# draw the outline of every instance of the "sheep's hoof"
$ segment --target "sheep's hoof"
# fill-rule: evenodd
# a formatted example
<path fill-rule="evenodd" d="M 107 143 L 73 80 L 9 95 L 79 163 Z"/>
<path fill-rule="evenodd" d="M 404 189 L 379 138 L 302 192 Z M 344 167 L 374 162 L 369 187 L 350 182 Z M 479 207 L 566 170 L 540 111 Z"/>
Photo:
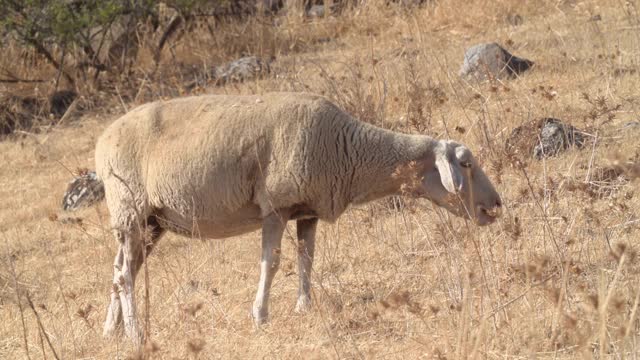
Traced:
<path fill-rule="evenodd" d="M 309 312 L 311 309 L 311 300 L 309 297 L 305 296 L 300 296 L 297 301 L 297 303 L 294 311 L 301 314 Z"/>
<path fill-rule="evenodd" d="M 143 333 L 138 330 L 134 331 L 132 331 L 127 333 L 127 335 L 130 339 L 135 348 L 141 348 L 145 341 L 145 338 Z"/>
<path fill-rule="evenodd" d="M 268 321 L 268 311 L 264 309 L 254 307 L 251 313 L 251 316 L 255 325 L 259 327 L 267 323 Z"/>
<path fill-rule="evenodd" d="M 109 307 L 106 320 L 105 319 L 103 330 L 103 338 L 112 338 L 115 336 L 121 336 L 124 332 L 121 307 L 119 299 L 116 298 L 114 301 L 112 298 L 112 302 Z"/>
<path fill-rule="evenodd" d="M 120 336 L 123 334 L 123 327 L 116 323 L 111 323 L 105 322 L 104 328 L 103 331 L 103 337 L 107 339 L 110 339 L 115 337 Z"/>

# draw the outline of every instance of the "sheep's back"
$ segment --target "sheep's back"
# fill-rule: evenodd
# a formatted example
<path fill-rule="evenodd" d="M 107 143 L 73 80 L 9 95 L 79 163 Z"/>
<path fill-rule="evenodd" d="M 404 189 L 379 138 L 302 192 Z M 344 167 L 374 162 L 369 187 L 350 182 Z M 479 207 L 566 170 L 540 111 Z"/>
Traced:
<path fill-rule="evenodd" d="M 286 202 L 296 202 L 296 195 L 279 173 L 295 149 L 297 134 L 304 128 L 310 104 L 319 98 L 311 95 L 279 93 L 260 96 L 205 96 L 184 98 L 144 105 L 132 111 L 115 122 L 100 139 L 98 146 L 104 155 L 101 167 L 117 169 L 129 182 L 138 183 L 151 207 L 168 210 L 186 217 L 207 219 L 226 218 L 233 214 L 250 212 L 257 206 L 264 213 L 271 203 L 267 182 L 280 191 L 288 192 Z M 266 181 L 269 177 L 283 179 L 276 181 Z"/>

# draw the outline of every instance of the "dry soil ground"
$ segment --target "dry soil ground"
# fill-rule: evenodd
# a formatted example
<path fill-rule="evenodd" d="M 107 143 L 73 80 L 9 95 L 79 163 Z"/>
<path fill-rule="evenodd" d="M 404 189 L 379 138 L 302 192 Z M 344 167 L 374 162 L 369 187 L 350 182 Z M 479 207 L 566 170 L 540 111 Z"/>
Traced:
<path fill-rule="evenodd" d="M 142 319 L 148 314 L 151 344 L 138 355 L 126 339 L 104 340 L 101 336 L 116 244 L 110 234 L 105 204 L 75 213 L 82 223 L 70 223 L 60 209 L 61 196 L 75 168 L 92 167 L 95 139 L 129 104 L 118 103 L 42 133 L 0 141 L 0 358 L 119 358 L 143 356 L 154 358 L 523 358 L 636 358 L 640 350 L 637 311 L 640 291 L 637 260 L 640 202 L 633 167 L 638 162 L 640 129 L 622 129 L 624 123 L 638 119 L 640 107 L 640 18 L 635 1 L 594 1 L 488 2 L 438 1 L 413 11 L 370 4 L 336 17 L 306 21 L 290 16 L 276 29 L 254 22 L 252 27 L 231 26 L 217 34 L 183 37 L 173 50 L 186 62 L 225 58 L 225 44 L 252 34 L 263 37 L 251 48 L 276 57 L 271 74 L 264 79 L 201 90 L 212 93 L 258 93 L 273 90 L 306 90 L 325 94 L 362 120 L 403 131 L 458 139 L 471 147 L 503 196 L 506 212 L 494 226 L 480 228 L 451 216 L 424 201 L 408 201 L 402 210 L 394 210 L 384 201 L 350 209 L 336 224 L 320 224 L 314 270 L 313 311 L 306 315 L 294 314 L 297 284 L 293 227 L 285 235 L 282 266 L 273 286 L 270 324 L 257 331 L 248 316 L 258 278 L 259 233 L 253 233 L 225 240 L 210 241 L 167 235 L 148 261 L 148 313 L 145 309 L 144 279 L 137 282 Z M 590 133 L 587 146 L 544 161 L 528 160 L 519 164 L 504 153 L 504 143 L 513 128 L 548 115 L 562 119 Z M 456 76 L 466 47 L 484 41 L 498 41 L 513 52 L 536 61 L 535 68 L 518 79 L 477 84 L 464 83 Z"/>

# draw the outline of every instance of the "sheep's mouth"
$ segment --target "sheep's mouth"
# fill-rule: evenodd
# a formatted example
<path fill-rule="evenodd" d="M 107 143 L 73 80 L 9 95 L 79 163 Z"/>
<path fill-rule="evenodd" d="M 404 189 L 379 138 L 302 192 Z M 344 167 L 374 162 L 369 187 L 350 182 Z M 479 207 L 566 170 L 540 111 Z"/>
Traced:
<path fill-rule="evenodd" d="M 497 208 L 488 209 L 480 206 L 478 213 L 476 221 L 478 225 L 482 226 L 491 224 L 495 222 L 498 217 L 500 217 L 500 209 L 496 207 Z"/>

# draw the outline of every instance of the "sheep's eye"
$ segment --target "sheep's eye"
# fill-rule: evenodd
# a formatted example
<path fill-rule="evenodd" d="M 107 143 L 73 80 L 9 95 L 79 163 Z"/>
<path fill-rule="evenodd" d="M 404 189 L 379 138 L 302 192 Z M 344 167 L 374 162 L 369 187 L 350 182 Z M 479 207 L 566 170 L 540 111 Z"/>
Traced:
<path fill-rule="evenodd" d="M 471 168 L 472 166 L 471 162 L 465 161 L 463 162 L 461 162 L 460 165 L 464 168 Z"/>

